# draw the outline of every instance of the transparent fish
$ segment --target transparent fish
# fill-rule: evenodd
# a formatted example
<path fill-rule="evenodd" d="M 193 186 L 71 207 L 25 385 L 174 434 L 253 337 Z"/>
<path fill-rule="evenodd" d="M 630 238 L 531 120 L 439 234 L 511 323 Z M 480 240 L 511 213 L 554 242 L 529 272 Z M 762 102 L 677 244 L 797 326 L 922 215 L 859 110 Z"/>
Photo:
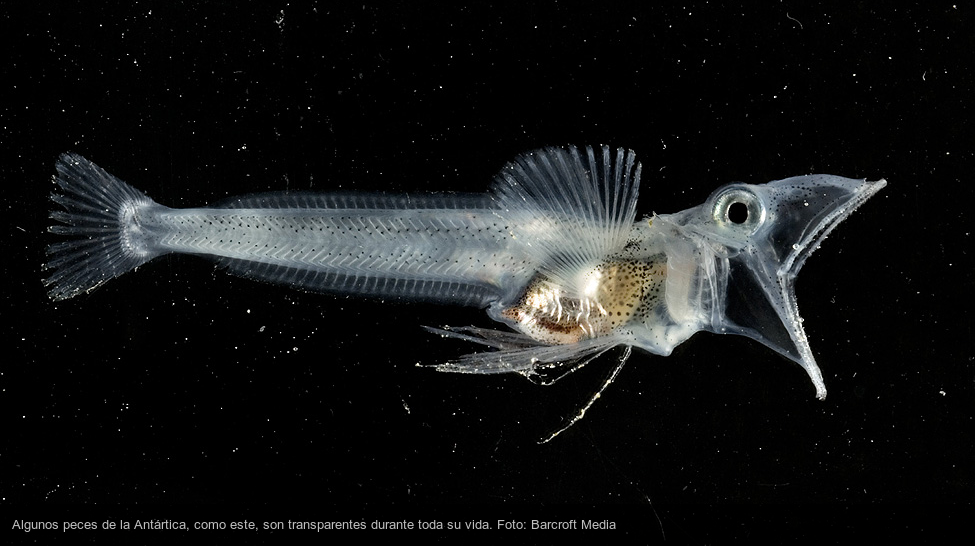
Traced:
<path fill-rule="evenodd" d="M 239 197 L 206 208 L 172 209 L 159 204 L 77 154 L 63 154 L 57 164 L 55 202 L 64 208 L 50 214 L 58 223 L 49 230 L 66 238 L 49 246 L 46 285 L 53 300 L 63 300 L 90 291 L 156 257 L 170 253 L 198 254 L 215 260 L 234 274 L 308 290 L 466 305 L 482 308 L 504 328 L 453 327 L 427 328 L 444 336 L 471 341 L 488 348 L 435 366 L 440 371 L 484 374 L 512 372 L 548 384 L 618 346 L 624 347 L 608 380 L 580 411 L 547 441 L 579 420 L 619 372 L 634 347 L 665 357 L 697 331 L 738 334 L 754 339 L 803 367 L 822 400 L 827 390 L 803 329 L 794 294 L 795 278 L 806 259 L 837 224 L 887 184 L 884 180 L 872 182 L 827 175 L 807 175 L 756 185 L 736 183 L 720 187 L 701 205 L 673 214 L 655 214 L 637 221 L 637 205 L 641 168 L 631 151 L 596 148 L 554 147 L 523 154 L 501 169 L 490 192 L 477 195 L 433 195 L 425 197 L 284 193 Z"/>

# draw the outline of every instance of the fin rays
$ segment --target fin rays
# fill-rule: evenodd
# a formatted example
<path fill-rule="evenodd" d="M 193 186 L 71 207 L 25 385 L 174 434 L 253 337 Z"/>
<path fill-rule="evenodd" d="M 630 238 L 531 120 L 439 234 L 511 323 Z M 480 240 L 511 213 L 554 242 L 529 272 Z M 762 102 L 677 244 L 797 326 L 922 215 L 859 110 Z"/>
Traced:
<path fill-rule="evenodd" d="M 587 147 L 546 148 L 520 156 L 506 166 L 497 176 L 494 189 L 501 216 L 522 212 L 524 217 L 550 218 L 554 222 L 543 229 L 530 225 L 516 225 L 512 232 L 525 243 L 543 253 L 542 267 L 553 280 L 567 285 L 572 283 L 577 272 L 589 269 L 607 257 L 617 253 L 625 244 L 635 218 L 642 167 L 631 151 L 603 146 L 597 150 Z"/>

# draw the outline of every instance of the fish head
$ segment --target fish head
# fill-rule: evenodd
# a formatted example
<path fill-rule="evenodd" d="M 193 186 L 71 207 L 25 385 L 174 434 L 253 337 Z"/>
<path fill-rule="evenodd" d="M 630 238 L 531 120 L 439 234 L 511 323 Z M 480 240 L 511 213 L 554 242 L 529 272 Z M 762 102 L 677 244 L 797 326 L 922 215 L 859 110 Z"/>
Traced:
<path fill-rule="evenodd" d="M 756 185 L 738 183 L 726 185 L 713 192 L 704 204 L 668 217 L 686 239 L 694 242 L 699 251 L 697 262 L 706 262 L 695 269 L 704 296 L 697 307 L 701 317 L 701 329 L 718 333 L 732 333 L 750 337 L 801 365 L 807 372 L 815 387 L 818 399 L 826 398 L 826 388 L 819 368 L 813 356 L 800 318 L 794 290 L 797 274 L 807 259 L 836 225 L 887 184 L 885 179 L 873 182 L 828 175 L 807 175 Z"/>

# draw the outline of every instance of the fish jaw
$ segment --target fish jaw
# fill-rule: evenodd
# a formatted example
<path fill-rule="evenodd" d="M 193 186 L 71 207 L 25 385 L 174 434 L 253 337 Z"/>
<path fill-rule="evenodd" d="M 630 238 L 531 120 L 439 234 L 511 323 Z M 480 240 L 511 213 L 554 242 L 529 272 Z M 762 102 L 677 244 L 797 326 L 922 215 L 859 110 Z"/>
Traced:
<path fill-rule="evenodd" d="M 798 273 L 808 258 L 835 227 L 868 199 L 886 185 L 886 180 L 870 181 L 823 175 L 812 175 L 773 182 L 755 188 L 768 216 L 764 226 L 754 233 L 738 254 L 729 257 L 729 278 L 725 311 L 713 327 L 753 338 L 801 365 L 806 371 L 815 388 L 817 399 L 825 399 L 827 392 L 821 371 L 813 355 L 802 323 L 795 294 L 795 284 Z"/>
<path fill-rule="evenodd" d="M 886 185 L 885 179 L 873 182 L 828 175 L 807 175 L 756 185 L 731 183 L 716 190 L 703 205 L 659 219 L 670 225 L 698 250 L 693 255 L 698 262 L 690 286 L 697 286 L 688 305 L 698 313 L 701 330 L 724 334 L 738 334 L 754 339 L 803 367 L 814 385 L 817 398 L 824 399 L 827 392 L 821 371 L 813 355 L 800 317 L 795 295 L 795 280 L 805 261 L 838 224 Z M 668 260 L 673 261 L 676 255 L 689 253 L 668 251 Z"/>

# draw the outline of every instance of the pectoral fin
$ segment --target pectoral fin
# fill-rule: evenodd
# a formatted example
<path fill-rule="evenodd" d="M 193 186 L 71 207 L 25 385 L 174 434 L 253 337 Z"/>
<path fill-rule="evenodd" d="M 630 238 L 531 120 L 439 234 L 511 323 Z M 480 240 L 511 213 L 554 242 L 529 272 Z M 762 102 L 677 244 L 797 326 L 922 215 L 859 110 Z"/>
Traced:
<path fill-rule="evenodd" d="M 533 221 L 512 221 L 511 234 L 537 255 L 540 272 L 562 289 L 573 290 L 582 272 L 588 271 L 619 251 L 626 243 L 636 216 L 641 167 L 633 152 L 604 146 L 600 148 L 551 147 L 524 154 L 504 167 L 495 180 L 494 193 L 501 217 L 536 219 Z"/>

